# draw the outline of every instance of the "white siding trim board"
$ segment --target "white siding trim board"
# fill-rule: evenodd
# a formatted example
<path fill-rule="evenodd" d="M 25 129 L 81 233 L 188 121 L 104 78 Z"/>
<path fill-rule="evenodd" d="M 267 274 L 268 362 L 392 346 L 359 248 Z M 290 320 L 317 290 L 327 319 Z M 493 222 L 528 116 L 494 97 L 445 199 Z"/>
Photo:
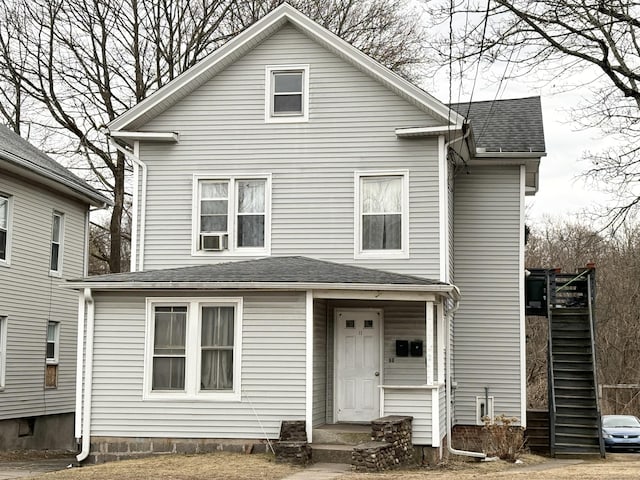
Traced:
<path fill-rule="evenodd" d="M 307 290 L 305 296 L 306 319 L 305 322 L 305 337 L 306 341 L 305 350 L 305 383 L 305 419 L 307 436 L 307 440 L 310 444 L 313 440 L 313 366 L 314 354 L 313 350 L 314 342 L 314 323 L 313 300 L 313 291 Z"/>
<path fill-rule="evenodd" d="M 527 375 L 526 372 L 526 340 L 525 336 L 526 328 L 525 297 L 525 235 L 524 227 L 525 225 L 525 197 L 527 189 L 526 186 L 526 167 L 521 164 L 520 171 L 520 224 L 519 253 L 519 265 L 520 277 L 519 286 L 520 320 L 519 325 L 520 329 L 519 342 L 520 340 L 521 393 L 521 408 L 520 425 L 526 429 L 527 421 L 526 409 L 527 405 L 526 382 Z"/>

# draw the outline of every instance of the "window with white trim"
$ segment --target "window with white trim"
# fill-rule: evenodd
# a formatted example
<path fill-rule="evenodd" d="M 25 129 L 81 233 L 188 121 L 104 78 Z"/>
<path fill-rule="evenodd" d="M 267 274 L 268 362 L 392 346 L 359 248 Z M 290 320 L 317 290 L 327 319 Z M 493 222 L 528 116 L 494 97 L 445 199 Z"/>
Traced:
<path fill-rule="evenodd" d="M 63 214 L 59 212 L 54 212 L 52 222 L 51 250 L 50 259 L 50 270 L 51 274 L 62 275 L 63 255 L 64 218 Z"/>
<path fill-rule="evenodd" d="M 0 193 L 0 263 L 8 263 L 9 259 L 9 243 L 10 227 L 9 223 L 10 219 L 10 197 Z"/>
<path fill-rule="evenodd" d="M 392 172 L 370 173 L 356 173 L 357 208 L 356 243 L 356 256 L 405 256 L 408 252 L 408 174 L 404 172 Z"/>
<path fill-rule="evenodd" d="M 7 316 L 0 316 L 0 389 L 4 388 L 5 384 L 5 371 L 6 359 L 7 337 Z"/>
<path fill-rule="evenodd" d="M 265 121 L 270 122 L 303 122 L 308 120 L 309 65 L 283 65 L 281 66 L 266 66 L 265 113 Z"/>
<path fill-rule="evenodd" d="M 59 322 L 52 321 L 48 321 L 47 326 L 46 349 L 45 388 L 56 388 L 58 381 L 59 348 L 60 326 Z"/>
<path fill-rule="evenodd" d="M 235 254 L 254 254 L 258 253 L 269 254 L 269 230 L 270 182 L 268 177 L 258 178 L 240 178 L 232 177 L 220 179 L 196 178 L 197 205 L 194 212 L 197 223 L 195 231 L 194 252 L 218 254 L 226 253 Z"/>
<path fill-rule="evenodd" d="M 241 298 L 177 299 L 147 299 L 148 311 L 147 332 L 149 341 L 145 372 L 147 398 L 196 398 L 230 400 L 240 400 L 240 375 L 242 304 Z"/>

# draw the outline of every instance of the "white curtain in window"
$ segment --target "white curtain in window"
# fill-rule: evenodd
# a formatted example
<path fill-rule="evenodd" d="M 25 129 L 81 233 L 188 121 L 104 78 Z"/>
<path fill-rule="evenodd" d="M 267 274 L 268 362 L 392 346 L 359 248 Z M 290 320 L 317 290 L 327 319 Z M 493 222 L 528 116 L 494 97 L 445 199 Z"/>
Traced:
<path fill-rule="evenodd" d="M 237 233 L 238 247 L 264 247 L 265 202 L 266 194 L 266 184 L 265 180 L 238 180 L 238 202 Z"/>
<path fill-rule="evenodd" d="M 363 177 L 361 185 L 362 207 L 362 249 L 367 250 L 402 249 L 402 176 L 389 176 L 387 177 Z"/>
<path fill-rule="evenodd" d="M 154 335 L 154 350 L 153 369 L 152 390 L 165 390 L 184 389 L 185 381 L 185 369 L 186 321 L 187 307 L 156 307 L 155 312 Z"/>
<path fill-rule="evenodd" d="M 201 345 L 201 390 L 229 390 L 233 388 L 233 359 L 234 337 L 234 307 L 202 307 Z"/>

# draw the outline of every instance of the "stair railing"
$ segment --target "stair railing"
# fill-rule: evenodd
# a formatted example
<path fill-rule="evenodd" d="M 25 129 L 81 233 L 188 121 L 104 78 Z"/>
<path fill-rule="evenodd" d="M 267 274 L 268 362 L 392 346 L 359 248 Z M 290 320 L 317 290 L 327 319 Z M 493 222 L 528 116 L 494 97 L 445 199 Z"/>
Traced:
<path fill-rule="evenodd" d="M 600 405 L 600 401 L 598 393 L 597 371 L 596 370 L 597 365 L 596 358 L 595 333 L 594 295 L 595 289 L 595 270 L 589 269 L 589 274 L 587 277 L 587 295 L 590 329 L 590 335 L 592 354 L 592 362 L 593 380 L 595 388 L 595 397 L 597 416 L 597 420 L 599 444 L 599 448 L 601 457 L 605 458 L 605 450 L 604 441 L 602 435 L 602 423 Z"/>
<path fill-rule="evenodd" d="M 550 455 L 554 458 L 556 449 L 555 434 L 556 412 L 555 391 L 553 365 L 552 334 L 552 306 L 555 299 L 555 293 L 552 298 L 551 292 L 555 292 L 555 277 L 552 286 L 551 276 L 548 271 L 546 274 L 547 308 L 548 330 L 548 363 L 547 368 L 548 386 L 549 432 L 549 443 Z"/>

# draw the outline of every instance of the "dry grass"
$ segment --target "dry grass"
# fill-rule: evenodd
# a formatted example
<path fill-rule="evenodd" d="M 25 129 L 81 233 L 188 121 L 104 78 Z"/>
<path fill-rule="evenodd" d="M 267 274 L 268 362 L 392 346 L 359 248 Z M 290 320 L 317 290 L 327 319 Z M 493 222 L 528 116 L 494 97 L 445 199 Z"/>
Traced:
<path fill-rule="evenodd" d="M 134 479 L 179 480 L 279 480 L 300 470 L 288 465 L 276 464 L 272 456 L 263 454 L 242 455 L 221 452 L 212 454 L 184 455 L 159 455 L 142 459 L 126 460 L 93 466 L 89 466 L 45 474 L 34 478 L 42 480 L 123 480 Z"/>
<path fill-rule="evenodd" d="M 429 480 L 433 479 L 444 480 L 488 479 L 543 480 L 600 480 L 604 478 L 623 479 L 635 479 L 640 478 L 640 455 L 608 454 L 606 460 L 594 460 L 572 465 L 533 455 L 522 455 L 523 464 L 515 464 L 503 461 L 482 463 L 459 462 L 454 461 L 432 469 L 408 470 L 376 474 L 348 474 L 343 476 L 338 480 Z"/>

